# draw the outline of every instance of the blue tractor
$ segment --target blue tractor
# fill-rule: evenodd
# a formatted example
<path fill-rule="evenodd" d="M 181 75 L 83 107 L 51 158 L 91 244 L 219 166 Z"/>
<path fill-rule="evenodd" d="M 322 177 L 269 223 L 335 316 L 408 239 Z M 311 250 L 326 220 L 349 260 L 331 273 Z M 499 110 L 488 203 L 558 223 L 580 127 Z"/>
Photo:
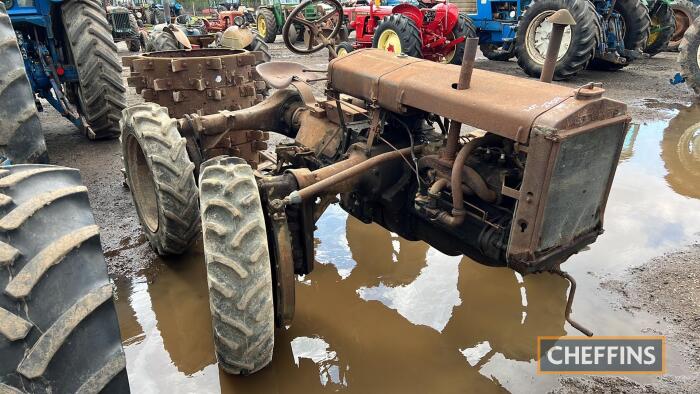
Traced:
<path fill-rule="evenodd" d="M 125 89 L 121 75 L 122 69 L 103 4 L 98 0 L 2 0 L 5 6 L 0 6 L 0 108 L 0 155 L 13 162 L 33 162 L 45 160 L 47 154 L 36 112 L 43 110 L 39 98 L 43 98 L 91 139 L 113 138 L 119 136 L 119 121 L 125 102 Z"/>
<path fill-rule="evenodd" d="M 610 70 L 621 69 L 640 56 L 648 37 L 650 21 L 647 7 L 639 0 L 468 0 L 466 6 L 470 18 L 474 21 L 480 40 L 480 48 L 487 59 L 503 61 L 517 57 L 519 66 L 530 76 L 540 76 L 553 24 L 545 19 L 561 8 L 568 9 L 576 21 L 576 25 L 566 27 L 553 78 L 560 80 L 571 78 L 586 67 Z"/>

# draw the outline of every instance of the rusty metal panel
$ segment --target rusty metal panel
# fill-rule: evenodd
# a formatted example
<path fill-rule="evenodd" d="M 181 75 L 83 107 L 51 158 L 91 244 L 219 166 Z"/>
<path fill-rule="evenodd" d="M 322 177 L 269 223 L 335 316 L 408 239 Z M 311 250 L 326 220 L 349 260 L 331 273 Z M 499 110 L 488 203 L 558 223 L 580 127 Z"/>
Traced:
<path fill-rule="evenodd" d="M 574 95 L 574 90 L 570 88 L 512 76 L 474 69 L 470 89 L 458 90 L 452 87 L 459 79 L 459 66 L 439 64 L 425 60 L 398 56 L 380 50 L 368 49 L 352 52 L 347 56 L 335 59 L 329 64 L 329 77 L 332 87 L 347 94 L 369 100 L 375 100 L 381 107 L 397 112 L 405 111 L 406 107 L 412 107 L 436 114 L 521 142 L 527 141 L 529 131 L 537 118 Z"/>
<path fill-rule="evenodd" d="M 131 75 L 127 80 L 128 84 L 133 87 L 148 101 L 155 102 L 168 108 L 171 117 L 178 118 L 190 113 L 211 114 L 223 110 L 236 110 L 249 107 L 260 102 L 267 87 L 252 66 L 257 60 L 256 55 L 246 51 L 207 49 L 203 50 L 154 52 L 132 57 L 127 61 L 131 69 Z"/>

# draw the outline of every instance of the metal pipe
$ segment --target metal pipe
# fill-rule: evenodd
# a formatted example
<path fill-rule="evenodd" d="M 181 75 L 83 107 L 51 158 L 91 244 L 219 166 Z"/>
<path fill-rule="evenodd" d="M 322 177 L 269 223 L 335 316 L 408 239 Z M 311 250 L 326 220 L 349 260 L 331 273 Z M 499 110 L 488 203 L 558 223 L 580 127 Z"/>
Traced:
<path fill-rule="evenodd" d="M 549 41 L 545 60 L 540 77 L 540 82 L 550 83 L 552 82 L 562 38 L 566 25 L 554 23 L 553 24 L 552 30 Z"/>
<path fill-rule="evenodd" d="M 327 174 L 331 172 L 329 168 L 317 170 L 312 172 L 314 183 L 297 191 L 291 193 L 284 199 L 286 203 L 297 204 L 314 197 L 325 191 L 331 187 L 360 175 L 365 172 L 378 165 L 388 161 L 398 159 L 404 156 L 410 156 L 412 149 L 409 147 L 377 155 L 350 166 L 325 178 L 321 178 L 318 176 L 323 170 L 323 174 Z M 416 153 L 420 151 L 423 146 L 415 146 Z M 346 160 L 358 160 L 352 157 Z"/>
<path fill-rule="evenodd" d="M 587 336 L 593 336 L 593 332 L 587 329 L 577 322 L 573 320 L 570 316 L 572 310 L 572 306 L 576 289 L 576 282 L 572 276 L 565 272 L 558 269 L 550 271 L 560 276 L 569 281 L 570 285 L 565 312 L 565 318 L 568 323 L 582 333 Z"/>
<path fill-rule="evenodd" d="M 567 25 L 568 26 L 576 25 L 576 21 L 568 10 L 564 8 L 562 8 L 546 18 L 546 21 L 552 23 L 552 31 L 550 35 L 545 61 L 541 72 L 540 81 L 551 84 L 553 77 L 564 31 Z"/>
<path fill-rule="evenodd" d="M 466 39 L 462 63 L 460 70 L 459 79 L 456 88 L 458 90 L 464 90 L 469 88 L 475 60 L 476 52 L 478 45 L 478 38 L 472 37 Z M 450 124 L 447 137 L 446 145 L 443 157 L 448 160 L 453 160 L 456 154 L 461 127 L 461 123 L 453 120 Z"/>
<path fill-rule="evenodd" d="M 497 139 L 496 136 L 490 134 L 483 137 L 474 139 L 463 145 L 454 161 L 451 173 L 451 184 L 453 209 L 451 214 L 444 212 L 439 215 L 438 219 L 445 224 L 451 227 L 455 227 L 461 225 L 464 221 L 465 216 L 463 192 L 462 188 L 463 176 L 465 173 L 470 181 L 469 187 L 483 200 L 491 202 L 496 200 L 497 196 L 494 191 L 489 189 L 481 176 L 474 170 L 470 167 L 465 167 L 466 160 L 476 148 Z"/>

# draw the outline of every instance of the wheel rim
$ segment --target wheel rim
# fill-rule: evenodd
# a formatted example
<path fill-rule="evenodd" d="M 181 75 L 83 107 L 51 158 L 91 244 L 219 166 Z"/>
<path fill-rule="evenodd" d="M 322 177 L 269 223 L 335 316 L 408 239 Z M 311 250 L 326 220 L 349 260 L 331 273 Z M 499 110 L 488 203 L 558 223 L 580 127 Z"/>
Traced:
<path fill-rule="evenodd" d="M 127 154 L 129 159 L 127 168 L 129 183 L 135 203 L 137 209 L 141 215 L 143 223 L 151 233 L 155 233 L 159 228 L 158 207 L 155 184 L 152 177 L 151 172 L 142 149 L 136 138 L 132 135 L 127 135 Z"/>
<path fill-rule="evenodd" d="M 336 53 L 337 55 L 337 57 L 342 57 L 347 55 L 348 53 L 348 51 L 344 48 L 339 48 Z"/>
<path fill-rule="evenodd" d="M 673 9 L 674 16 L 676 23 L 676 27 L 673 35 L 670 41 L 679 41 L 683 36 L 685 32 L 690 25 L 690 16 L 682 10 L 678 9 Z"/>
<path fill-rule="evenodd" d="M 556 11 L 548 10 L 537 15 L 529 25 L 526 31 L 526 49 L 530 57 L 537 63 L 543 65 L 546 57 L 547 47 L 548 47 L 553 26 L 551 22 L 544 20 Z M 567 52 L 571 45 L 572 35 L 571 28 L 566 25 L 557 57 L 557 61 L 561 60 Z"/>
<path fill-rule="evenodd" d="M 685 131 L 681 136 L 678 142 L 677 149 L 681 163 L 693 174 L 700 175 L 697 165 L 700 164 L 700 124 L 696 124 L 685 130 Z"/>
<path fill-rule="evenodd" d="M 258 22 L 257 26 L 258 30 L 262 36 L 266 36 L 266 24 L 265 20 L 263 16 L 261 16 L 258 18 Z"/>
<path fill-rule="evenodd" d="M 651 24 L 649 36 L 647 42 L 647 46 L 652 45 L 658 40 L 663 27 L 656 16 L 651 20 Z"/>
<path fill-rule="evenodd" d="M 401 53 L 402 51 L 400 38 L 396 32 L 390 29 L 388 29 L 381 33 L 378 42 L 378 48 L 383 49 L 389 52 L 396 53 Z"/>

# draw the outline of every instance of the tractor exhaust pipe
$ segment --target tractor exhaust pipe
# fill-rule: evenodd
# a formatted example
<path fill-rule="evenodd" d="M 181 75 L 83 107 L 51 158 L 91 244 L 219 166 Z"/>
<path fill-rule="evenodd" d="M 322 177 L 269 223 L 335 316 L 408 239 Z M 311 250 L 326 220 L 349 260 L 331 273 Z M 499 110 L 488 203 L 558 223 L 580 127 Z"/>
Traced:
<path fill-rule="evenodd" d="M 465 47 L 459 76 L 459 80 L 456 87 L 457 90 L 462 90 L 469 89 L 475 60 L 477 45 L 478 47 L 478 37 L 466 38 Z M 443 158 L 451 161 L 455 159 L 461 126 L 461 123 L 451 120 L 447 137 L 446 146 Z"/>
<path fill-rule="evenodd" d="M 545 61 L 541 72 L 540 81 L 551 84 L 553 77 L 564 31 L 567 26 L 575 25 L 576 23 L 573 17 L 567 9 L 560 9 L 545 19 L 553 24 L 549 40 Z"/>

